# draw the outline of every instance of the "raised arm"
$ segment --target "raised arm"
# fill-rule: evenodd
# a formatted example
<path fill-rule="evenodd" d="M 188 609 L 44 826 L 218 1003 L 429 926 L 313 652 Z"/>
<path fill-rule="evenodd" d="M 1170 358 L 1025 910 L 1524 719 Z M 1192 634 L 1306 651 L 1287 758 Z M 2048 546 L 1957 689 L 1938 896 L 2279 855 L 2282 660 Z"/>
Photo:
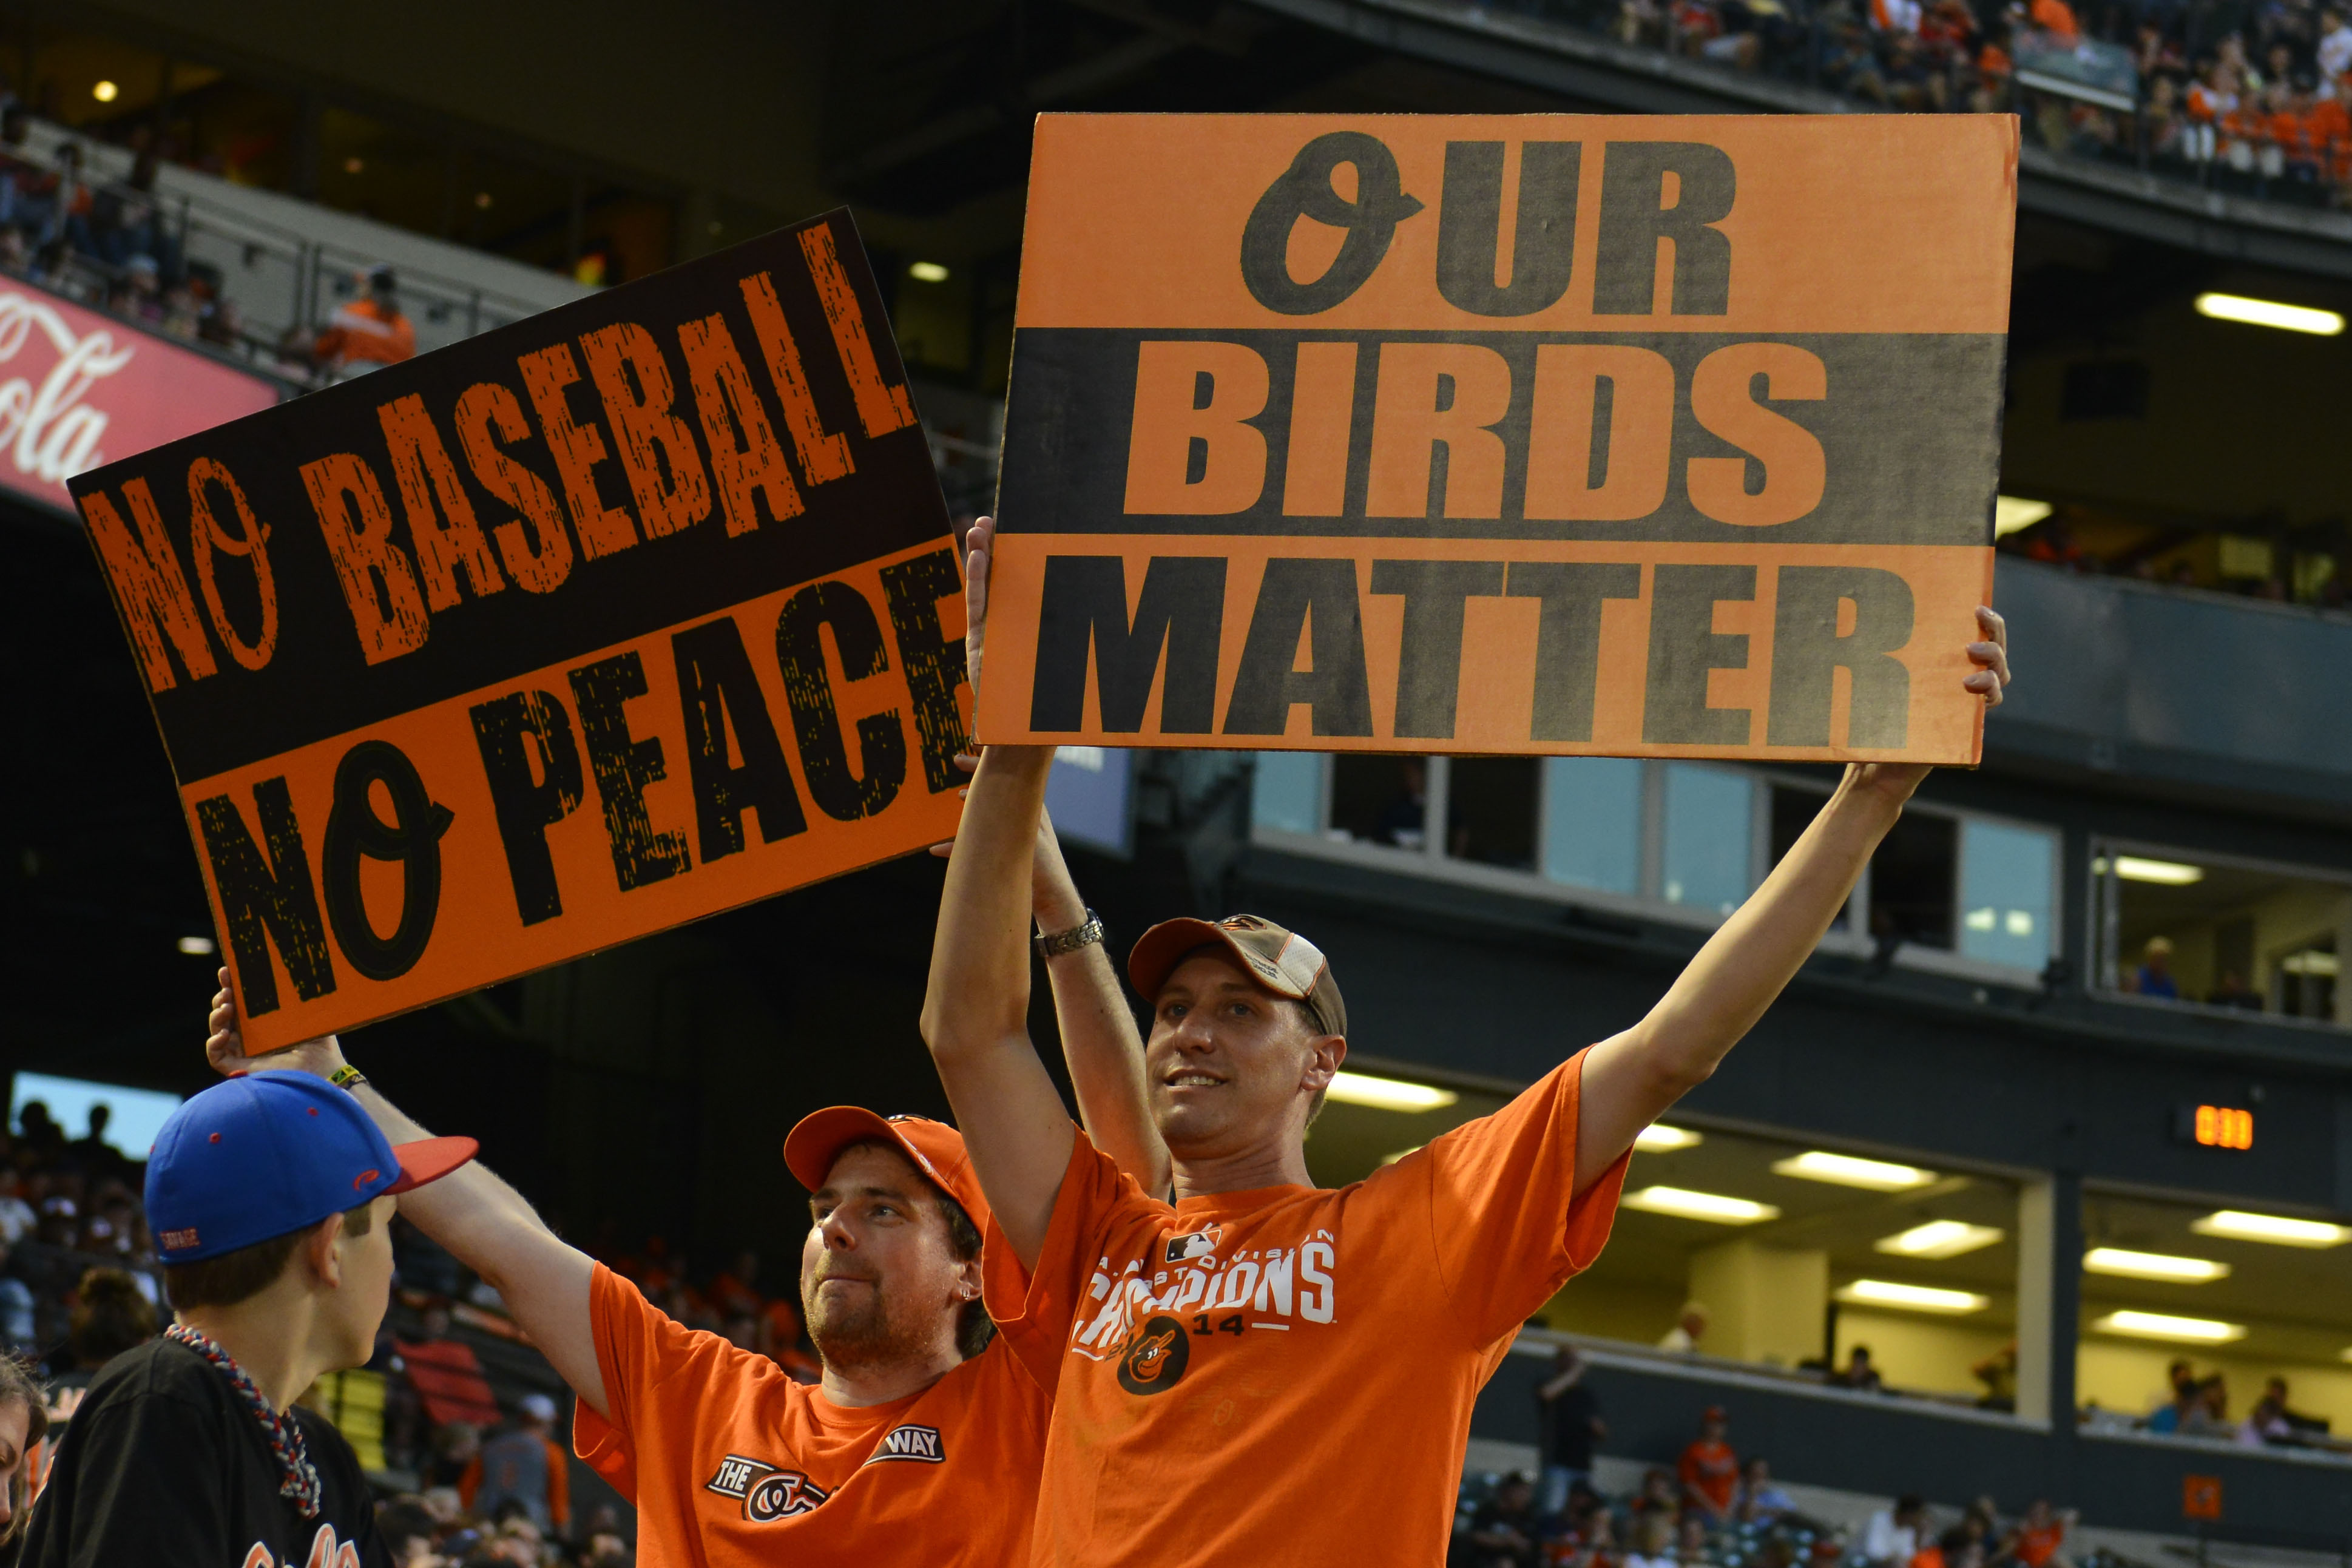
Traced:
<path fill-rule="evenodd" d="M 476 1159 L 434 1183 L 398 1195 L 399 1213 L 497 1289 L 515 1321 L 585 1404 L 609 1418 L 610 1411 L 595 1350 L 590 1307 L 593 1260 L 552 1233 L 523 1196 Z M 211 1016 L 207 1054 L 214 1068 L 226 1074 L 251 1069 L 287 1068 L 329 1077 L 345 1064 L 337 1038 L 331 1035 L 256 1058 L 244 1057 L 236 1006 L 224 969 Z M 367 1082 L 352 1091 L 389 1141 L 395 1144 L 432 1136 Z"/>
<path fill-rule="evenodd" d="M 1084 1126 L 1089 1137 L 1149 1194 L 1165 1195 L 1172 1174 L 1169 1152 L 1151 1119 L 1147 1100 L 1141 1038 L 1106 945 L 1098 942 L 1045 960 L 1065 1058 Z M 1033 912 L 1039 935 L 1075 930 L 1087 920 L 1087 907 L 1064 860 L 1049 818 L 1041 811 L 1033 864 Z"/>
<path fill-rule="evenodd" d="M 1782 991 L 1829 928 L 1875 849 L 1928 770 L 1924 764 L 1852 763 L 1828 804 L 1754 894 L 1717 930 L 1664 997 L 1638 1025 L 1594 1047 L 1585 1063 L 1580 1093 L 1575 1182 L 1579 1191 L 1599 1178 L 1632 1144 L 1638 1133 L 1711 1073 Z M 2009 677 L 2004 623 L 1990 609 L 1976 612 L 1984 640 L 1968 645 L 1969 658 L 1979 667 L 1964 680 L 1965 688 L 1997 705 Z"/>
<path fill-rule="evenodd" d="M 1027 1032 L 1034 882 L 1045 789 L 1054 753 L 1051 747 L 995 747 L 977 766 L 949 859 L 921 1026 L 995 1219 L 1025 1268 L 1035 1266 L 1075 1137 L 1065 1109 Z M 985 518 L 974 522 L 966 539 L 967 650 L 976 695 L 986 616 L 993 525 Z"/>

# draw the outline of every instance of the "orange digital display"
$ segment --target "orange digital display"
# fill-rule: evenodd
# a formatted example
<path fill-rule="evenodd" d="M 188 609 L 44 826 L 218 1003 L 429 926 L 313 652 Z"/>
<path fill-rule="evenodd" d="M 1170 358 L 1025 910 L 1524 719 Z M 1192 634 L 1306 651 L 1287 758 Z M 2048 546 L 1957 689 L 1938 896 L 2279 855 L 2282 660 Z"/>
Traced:
<path fill-rule="evenodd" d="M 2253 1140 L 2253 1114 L 2250 1110 L 2200 1104 L 2194 1109 L 2192 1129 L 2193 1142 L 2203 1146 L 2243 1151 L 2251 1149 Z"/>

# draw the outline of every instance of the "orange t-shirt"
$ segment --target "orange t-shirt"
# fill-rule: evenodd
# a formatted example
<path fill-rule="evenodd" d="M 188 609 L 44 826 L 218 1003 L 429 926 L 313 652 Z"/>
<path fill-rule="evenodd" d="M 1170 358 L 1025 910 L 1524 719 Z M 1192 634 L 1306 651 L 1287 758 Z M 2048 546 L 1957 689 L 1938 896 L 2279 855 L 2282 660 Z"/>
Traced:
<path fill-rule="evenodd" d="M 2013 1551 L 2016 1557 L 2029 1568 L 2042 1568 L 2054 1554 L 2063 1542 L 2067 1528 L 2063 1522 L 2055 1521 L 2039 1528 L 2021 1529 Z"/>
<path fill-rule="evenodd" d="M 1685 1488 L 1704 1499 L 1718 1513 L 1727 1511 L 1732 1507 L 1739 1475 L 1739 1464 L 1735 1451 L 1727 1443 L 1701 1439 L 1687 1445 L 1679 1458 L 1678 1474 Z"/>
<path fill-rule="evenodd" d="M 900 1560 L 952 1568 L 1008 1568 L 1025 1563 L 1049 1413 L 1049 1397 L 1003 1342 L 995 1342 L 917 1395 L 864 1409 L 837 1406 L 764 1357 L 734 1348 L 721 1335 L 685 1329 L 652 1307 L 630 1284 L 599 1264 L 591 1289 L 592 1324 L 612 1418 L 578 1405 L 573 1438 L 581 1457 L 638 1509 L 640 1568 L 745 1568 L 786 1561 L 808 1568 L 858 1568 Z"/>
<path fill-rule="evenodd" d="M 1157 1568 L 1263 1562 L 1300 1568 L 1444 1560 L 1474 1401 L 1528 1315 L 1599 1253 L 1610 1231 L 1625 1162 L 1573 1198 L 1580 1055 L 1490 1116 L 1460 1126 L 1353 1185 L 1335 1190 L 1290 1185 L 1187 1198 L 1172 1206 L 1150 1197 L 1078 1132 L 1034 1275 L 992 1226 L 982 1256 L 988 1303 L 1006 1341 L 1055 1392 L 1032 1562 L 1039 1565 L 1149 1563 Z"/>

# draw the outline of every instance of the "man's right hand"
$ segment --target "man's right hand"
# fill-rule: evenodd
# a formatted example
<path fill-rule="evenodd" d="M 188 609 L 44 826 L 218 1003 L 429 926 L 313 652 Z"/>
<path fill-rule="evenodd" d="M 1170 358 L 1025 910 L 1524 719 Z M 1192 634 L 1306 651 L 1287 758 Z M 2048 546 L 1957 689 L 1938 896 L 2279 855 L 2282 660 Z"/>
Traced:
<path fill-rule="evenodd" d="M 219 990 L 213 1001 L 206 1047 L 207 1059 L 215 1070 L 226 1078 L 255 1070 L 278 1069 L 306 1071 L 325 1079 L 345 1065 L 336 1036 L 320 1037 L 261 1056 L 247 1056 L 242 1043 L 241 1022 L 226 967 L 218 970 Z"/>

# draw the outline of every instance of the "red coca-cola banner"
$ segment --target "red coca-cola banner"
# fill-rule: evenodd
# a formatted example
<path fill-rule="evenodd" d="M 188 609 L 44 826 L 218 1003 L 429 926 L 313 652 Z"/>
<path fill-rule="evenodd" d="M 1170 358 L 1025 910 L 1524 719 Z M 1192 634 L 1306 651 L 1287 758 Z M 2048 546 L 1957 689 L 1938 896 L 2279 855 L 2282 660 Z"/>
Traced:
<path fill-rule="evenodd" d="M 79 515 L 65 481 L 76 475 L 270 406 L 280 401 L 281 385 L 15 279 L 0 279 L 0 488 L 70 515 Z"/>

